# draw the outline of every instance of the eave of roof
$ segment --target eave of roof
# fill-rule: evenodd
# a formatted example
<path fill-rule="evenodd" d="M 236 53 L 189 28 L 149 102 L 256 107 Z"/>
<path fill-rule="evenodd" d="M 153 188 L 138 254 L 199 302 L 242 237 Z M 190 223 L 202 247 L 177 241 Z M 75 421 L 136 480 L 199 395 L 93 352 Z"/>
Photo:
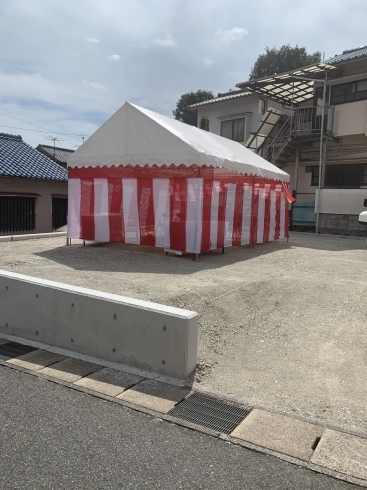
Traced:
<path fill-rule="evenodd" d="M 187 109 L 191 110 L 195 110 L 200 107 L 209 105 L 214 104 L 220 103 L 225 101 L 238 99 L 247 97 L 255 95 L 254 92 L 250 91 L 245 91 L 241 90 L 240 93 L 235 93 L 232 95 L 228 95 L 219 97 L 198 103 L 187 106 Z"/>
<path fill-rule="evenodd" d="M 356 60 L 354 59 L 362 58 L 367 56 L 367 45 L 364 45 L 359 47 L 347 50 L 345 50 L 340 54 L 333 57 L 327 60 L 326 63 L 330 64 L 332 65 L 341 63 Z"/>

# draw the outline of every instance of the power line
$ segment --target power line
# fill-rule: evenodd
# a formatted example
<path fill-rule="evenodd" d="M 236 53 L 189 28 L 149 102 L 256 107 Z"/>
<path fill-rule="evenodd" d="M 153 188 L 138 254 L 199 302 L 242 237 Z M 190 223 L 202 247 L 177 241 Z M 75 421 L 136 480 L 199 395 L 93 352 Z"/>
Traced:
<path fill-rule="evenodd" d="M 32 126 L 37 127 L 44 130 L 48 132 L 52 132 L 56 134 L 62 134 L 66 135 L 71 136 L 85 137 L 85 135 L 73 134 L 69 134 L 59 133 L 52 131 L 49 130 L 43 127 L 28 122 L 12 116 L 6 115 L 8 114 L 2 113 L 0 111 L 0 115 L 2 115 L 16 120 Z M 22 129 L 20 128 L 14 128 L 17 129 Z M 4 126 L 7 127 L 11 127 L 9 126 Z"/>
<path fill-rule="evenodd" d="M 43 131 L 33 129 L 25 128 L 14 127 L 0 124 L 0 127 L 4 127 L 14 129 L 20 130 L 25 131 L 23 130 L 29 131 L 42 133 L 46 132 L 51 134 L 57 134 L 71 137 L 75 140 L 82 138 L 84 137 L 82 136 L 81 136 L 78 138 L 72 137 L 76 134 L 69 134 L 51 131 L 47 130 L 43 130 Z"/>

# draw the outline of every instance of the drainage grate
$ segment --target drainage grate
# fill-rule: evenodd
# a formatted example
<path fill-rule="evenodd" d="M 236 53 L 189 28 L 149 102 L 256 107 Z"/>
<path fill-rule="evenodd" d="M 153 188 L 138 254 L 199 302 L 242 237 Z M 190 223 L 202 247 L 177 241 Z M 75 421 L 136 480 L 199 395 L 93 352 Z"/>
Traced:
<path fill-rule="evenodd" d="M 8 342 L 8 343 L 1 345 L 0 346 L 0 360 L 6 361 L 12 358 L 15 358 L 27 353 L 28 353 L 33 351 L 37 349 L 35 348 L 17 343 L 13 342 Z"/>
<path fill-rule="evenodd" d="M 234 403 L 220 400 L 212 396 L 195 392 L 169 411 L 168 415 L 199 425 L 227 434 L 230 434 L 243 420 L 250 412 L 253 407 L 244 407 Z"/>

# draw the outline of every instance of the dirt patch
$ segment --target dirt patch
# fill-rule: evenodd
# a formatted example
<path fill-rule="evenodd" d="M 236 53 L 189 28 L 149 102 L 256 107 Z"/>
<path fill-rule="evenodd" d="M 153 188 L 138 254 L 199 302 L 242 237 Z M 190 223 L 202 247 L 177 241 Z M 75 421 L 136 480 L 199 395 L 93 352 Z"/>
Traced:
<path fill-rule="evenodd" d="M 245 247 L 227 249 L 223 256 L 219 251 L 201 255 L 196 263 L 189 256 L 177 257 L 155 249 L 116 244 L 82 246 L 79 241 L 66 248 L 62 238 L 0 243 L 0 268 L 29 275 L 194 310 L 199 313 L 199 361 L 195 376 L 198 387 L 238 398 L 245 402 L 293 413 L 356 430 L 367 430 L 367 339 L 366 332 L 367 258 L 366 243 L 361 241 L 296 234 L 288 242 L 283 241 L 261 245 L 250 250 Z"/>

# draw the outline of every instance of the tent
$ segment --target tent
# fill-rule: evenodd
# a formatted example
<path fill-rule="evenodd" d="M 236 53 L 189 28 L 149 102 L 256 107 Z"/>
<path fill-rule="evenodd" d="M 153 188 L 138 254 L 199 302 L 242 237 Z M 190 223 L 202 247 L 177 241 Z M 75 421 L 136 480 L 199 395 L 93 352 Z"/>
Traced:
<path fill-rule="evenodd" d="M 68 237 L 103 242 L 121 242 L 161 247 L 168 251 L 198 253 L 224 247 L 267 242 L 288 236 L 288 203 L 292 199 L 288 190 L 289 175 L 236 142 L 188 125 L 129 103 L 125 104 L 88 139 L 68 160 L 69 194 Z"/>

